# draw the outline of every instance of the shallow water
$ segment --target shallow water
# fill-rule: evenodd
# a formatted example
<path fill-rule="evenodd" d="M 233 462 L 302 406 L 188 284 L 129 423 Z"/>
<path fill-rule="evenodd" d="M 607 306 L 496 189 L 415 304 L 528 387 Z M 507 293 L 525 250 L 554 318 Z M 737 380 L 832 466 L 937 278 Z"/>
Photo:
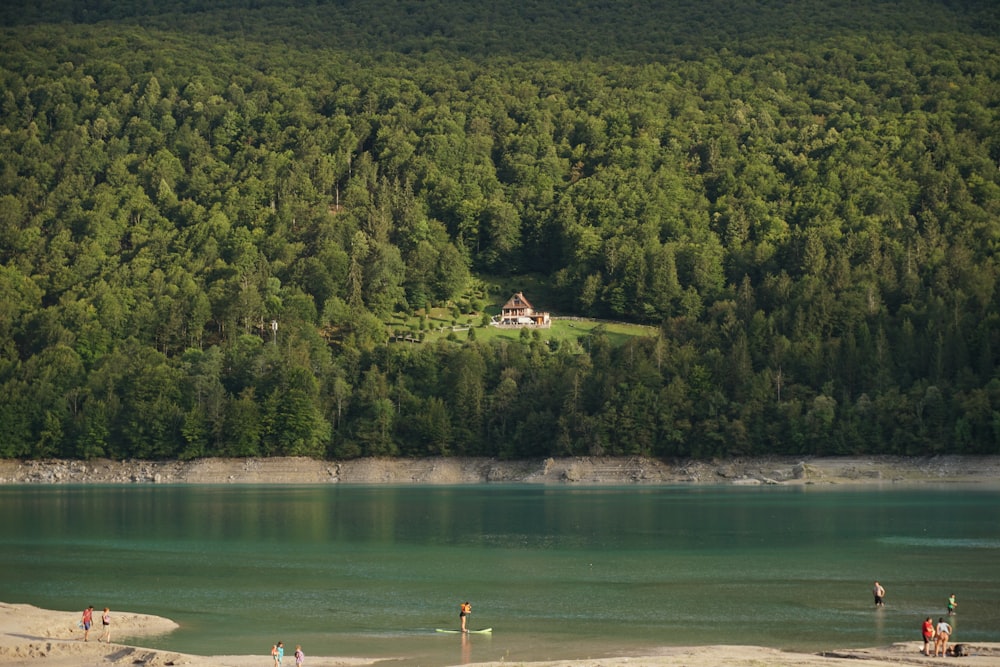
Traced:
<path fill-rule="evenodd" d="M 585 488 L 480 485 L 463 487 L 391 486 L 280 487 L 276 486 L 0 487 L 0 588 L 3 600 L 74 611 L 89 604 L 167 616 L 182 625 L 167 637 L 140 640 L 143 645 L 202 654 L 266 654 L 274 641 L 303 645 L 308 654 L 402 659 L 392 664 L 434 666 L 473 661 L 579 658 L 643 651 L 655 646 L 720 643 L 753 644 L 809 651 L 917 640 L 922 618 L 942 615 L 947 594 L 957 593 L 956 641 L 1000 641 L 1000 491 L 970 487 L 896 488 L 729 487 Z M 493 627 L 495 634 L 466 637 L 433 631 L 458 626 L 457 605 L 466 598 L 474 604 L 470 628 Z M 875 578 L 887 587 L 886 609 L 874 610 L 869 590 Z"/>

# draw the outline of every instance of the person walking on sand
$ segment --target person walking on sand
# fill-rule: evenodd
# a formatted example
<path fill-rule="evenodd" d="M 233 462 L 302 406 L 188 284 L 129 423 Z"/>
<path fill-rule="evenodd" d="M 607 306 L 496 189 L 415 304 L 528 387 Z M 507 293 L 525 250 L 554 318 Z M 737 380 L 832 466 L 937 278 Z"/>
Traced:
<path fill-rule="evenodd" d="M 463 633 L 468 631 L 466 625 L 467 627 L 467 618 L 472 612 L 471 606 L 470 602 L 466 601 L 460 605 L 460 612 L 459 616 L 460 618 L 461 630 Z"/>
<path fill-rule="evenodd" d="M 952 627 L 941 617 L 936 627 L 934 654 L 936 656 L 945 657 L 947 650 L 947 645 L 952 632 Z"/>
<path fill-rule="evenodd" d="M 957 607 L 956 594 L 951 594 L 947 602 L 947 611 L 949 616 L 953 616 L 955 613 L 955 608 Z"/>
<path fill-rule="evenodd" d="M 297 645 L 295 652 L 295 661 L 296 667 L 303 667 L 304 659 L 304 653 L 302 650 L 301 645 Z"/>
<path fill-rule="evenodd" d="M 278 667 L 279 663 L 278 654 L 278 644 L 276 643 L 272 645 L 271 654 L 273 662 L 274 667 Z"/>
<path fill-rule="evenodd" d="M 83 641 L 89 641 L 89 632 L 93 622 L 93 611 L 94 607 L 90 604 L 83 612 L 81 622 L 84 632 Z"/>
<path fill-rule="evenodd" d="M 109 608 L 105 607 L 101 618 L 102 626 L 104 631 L 102 635 L 99 639 L 99 642 L 103 642 L 110 643 L 110 628 L 111 620 Z"/>
<path fill-rule="evenodd" d="M 923 647 L 922 654 L 926 656 L 930 655 L 929 650 L 934 639 L 935 633 L 935 628 L 931 617 L 927 617 L 922 626 Z"/>
<path fill-rule="evenodd" d="M 878 581 L 874 581 L 873 592 L 875 607 L 884 607 L 884 603 L 883 599 L 885 595 L 885 589 Z"/>
<path fill-rule="evenodd" d="M 284 655 L 284 647 L 283 642 L 279 641 L 277 644 L 277 652 L 275 658 L 275 663 L 276 667 L 281 667 L 282 662 Z"/>

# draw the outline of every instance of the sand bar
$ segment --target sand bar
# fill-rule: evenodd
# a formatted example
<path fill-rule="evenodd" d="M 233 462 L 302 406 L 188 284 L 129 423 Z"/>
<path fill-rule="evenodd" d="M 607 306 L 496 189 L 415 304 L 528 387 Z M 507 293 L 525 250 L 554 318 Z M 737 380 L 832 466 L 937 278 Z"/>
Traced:
<path fill-rule="evenodd" d="M 222 656 L 198 656 L 117 643 L 114 636 L 140 637 L 165 635 L 179 627 L 174 621 L 157 616 L 112 610 L 112 643 L 98 642 L 101 635 L 100 610 L 94 612 L 95 626 L 90 630 L 89 641 L 83 642 L 83 631 L 78 625 L 83 611 L 59 611 L 42 609 L 31 605 L 0 602 L 0 664 L 12 666 L 51 667 L 84 667 L 131 666 L 164 667 L 185 665 L 191 667 L 271 667 L 270 655 Z M 352 658 L 322 658 L 309 656 L 304 667 L 350 667 L 370 664 L 372 660 Z M 285 657 L 284 665 L 294 665 L 294 645 Z"/>

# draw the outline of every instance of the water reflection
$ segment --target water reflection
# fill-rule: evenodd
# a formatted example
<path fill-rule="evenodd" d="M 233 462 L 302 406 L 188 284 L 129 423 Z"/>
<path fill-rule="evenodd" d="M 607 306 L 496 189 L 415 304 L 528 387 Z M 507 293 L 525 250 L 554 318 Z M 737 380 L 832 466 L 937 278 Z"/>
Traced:
<path fill-rule="evenodd" d="M 886 640 L 885 625 L 885 607 L 876 607 L 874 610 L 874 637 L 873 646 L 880 646 L 893 642 Z"/>

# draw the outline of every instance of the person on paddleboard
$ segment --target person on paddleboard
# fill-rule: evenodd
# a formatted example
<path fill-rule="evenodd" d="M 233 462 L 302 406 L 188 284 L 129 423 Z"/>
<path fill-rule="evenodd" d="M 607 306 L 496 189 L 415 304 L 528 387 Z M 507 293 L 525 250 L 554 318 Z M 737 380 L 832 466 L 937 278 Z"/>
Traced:
<path fill-rule="evenodd" d="M 460 605 L 460 614 L 459 614 L 461 626 L 461 630 L 463 633 L 467 632 L 467 618 L 472 612 L 470 601 L 466 601 Z"/>

